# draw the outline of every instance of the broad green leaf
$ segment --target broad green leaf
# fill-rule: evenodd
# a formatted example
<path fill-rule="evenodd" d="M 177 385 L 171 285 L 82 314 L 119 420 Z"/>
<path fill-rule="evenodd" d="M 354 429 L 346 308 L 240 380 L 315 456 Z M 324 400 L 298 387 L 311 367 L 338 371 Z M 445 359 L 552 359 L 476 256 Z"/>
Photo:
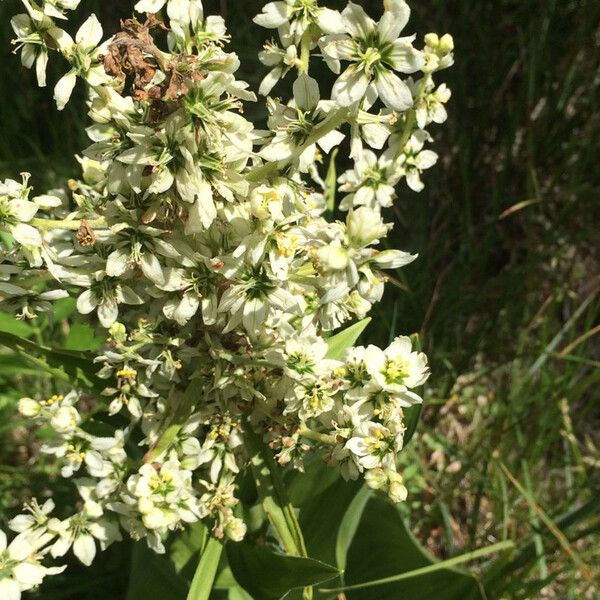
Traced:
<path fill-rule="evenodd" d="M 4 312 L 0 312 L 0 331 L 9 333 L 22 338 L 30 338 L 35 332 L 35 328 L 28 323 L 24 321 L 16 319 L 13 315 Z"/>
<path fill-rule="evenodd" d="M 435 560 L 428 554 L 409 532 L 397 508 L 381 497 L 373 497 L 368 502 L 348 552 L 347 567 L 345 575 L 346 584 L 351 586 L 402 574 L 436 564 Z M 346 592 L 347 600 L 393 600 L 417 598 L 423 600 L 481 600 L 482 596 L 477 580 L 468 573 L 445 567 L 440 569 L 410 577 L 404 580 L 384 584 L 374 588 L 350 590 Z"/>
<path fill-rule="evenodd" d="M 53 303 L 53 312 L 52 314 L 55 321 L 61 321 L 68 318 L 75 312 L 76 308 L 76 299 L 69 297 L 67 298 L 60 299 Z"/>
<path fill-rule="evenodd" d="M 63 381 L 92 390 L 103 390 L 107 383 L 95 376 L 98 368 L 93 361 L 92 356 L 79 352 L 49 348 L 6 332 L 0 332 L 0 343 L 16 352 L 20 356 L 40 369 Z"/>
<path fill-rule="evenodd" d="M 339 572 L 335 567 L 311 558 L 284 555 L 275 553 L 265 546 L 257 546 L 245 541 L 237 543 L 228 543 L 226 547 L 228 562 L 237 581 L 250 595 L 253 600 L 278 600 L 289 598 L 292 591 L 320 584 L 337 576 Z"/>
<path fill-rule="evenodd" d="M 357 494 L 353 497 L 351 502 L 345 511 L 344 515 L 339 527 L 336 538 L 336 546 L 335 550 L 336 558 L 336 565 L 341 571 L 345 571 L 347 563 L 347 558 L 348 550 L 353 540 L 361 520 L 363 512 L 371 494 L 371 490 L 364 484 Z"/>
<path fill-rule="evenodd" d="M 330 337 L 327 341 L 329 349 L 327 354 L 327 358 L 341 360 L 344 356 L 345 352 L 348 348 L 352 347 L 371 320 L 372 318 L 368 317 L 352 325 L 340 332 Z"/>
<path fill-rule="evenodd" d="M 88 351 L 97 350 L 99 347 L 105 340 L 100 337 L 96 337 L 94 329 L 89 325 L 81 323 L 73 323 L 70 328 L 69 332 L 65 338 L 64 343 L 64 348 L 68 350 L 81 351 Z"/>
<path fill-rule="evenodd" d="M 238 587 L 234 587 L 229 589 L 228 600 L 253 600 L 253 598 L 246 593 L 242 588 Z"/>
<path fill-rule="evenodd" d="M 330 585 L 342 585 L 344 581 L 341 572 L 345 569 L 347 552 L 361 518 L 362 512 L 369 496 L 370 490 L 359 481 L 345 482 L 339 475 L 337 480 L 323 491 L 315 495 L 301 507 L 299 518 L 300 525 L 303 532 L 309 556 L 329 564 L 335 564 L 340 571 L 339 578 Z M 317 598 L 323 598 L 324 596 L 318 594 Z M 324 598 L 331 598 L 330 594 Z"/>
<path fill-rule="evenodd" d="M 189 592 L 187 596 L 187 600 L 209 600 L 209 599 L 214 582 L 223 548 L 222 543 L 214 537 L 210 536 L 200 556 L 200 560 L 191 584 Z"/>
<path fill-rule="evenodd" d="M 126 600 L 149 600 L 154 599 L 185 600 L 188 592 L 188 584 L 185 578 L 178 575 L 173 565 L 166 556 L 157 554 L 147 547 L 143 540 L 135 544 L 133 551 L 129 582 Z"/>
<path fill-rule="evenodd" d="M 285 474 L 284 479 L 286 486 L 287 492 L 291 502 L 294 507 L 302 507 L 308 502 L 313 501 L 314 497 L 324 491 L 336 482 L 340 478 L 339 471 L 327 465 L 320 455 L 308 455 L 305 461 L 304 472 L 291 470 Z"/>
<path fill-rule="evenodd" d="M 323 492 L 314 495 L 312 499 L 303 505 L 299 514 L 299 521 L 304 537 L 309 556 L 329 564 L 336 564 L 336 550 L 338 539 L 338 533 L 347 512 L 357 494 L 360 490 L 362 483 L 358 481 L 346 482 L 341 478 L 339 478 Z"/>

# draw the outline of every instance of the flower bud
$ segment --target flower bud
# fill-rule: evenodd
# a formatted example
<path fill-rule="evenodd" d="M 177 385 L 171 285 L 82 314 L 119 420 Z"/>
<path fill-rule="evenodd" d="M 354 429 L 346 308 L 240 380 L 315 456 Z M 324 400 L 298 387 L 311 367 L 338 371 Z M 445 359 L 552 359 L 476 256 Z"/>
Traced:
<path fill-rule="evenodd" d="M 125 326 L 122 323 L 116 322 L 110 327 L 109 331 L 110 335 L 116 342 L 121 343 L 125 342 L 127 334 Z"/>
<path fill-rule="evenodd" d="M 319 265 L 319 268 L 324 271 L 336 271 L 345 269 L 348 264 L 348 253 L 344 248 L 336 246 L 328 245 L 318 248 L 315 254 Z"/>
<path fill-rule="evenodd" d="M 429 33 L 424 36 L 424 41 L 426 45 L 427 46 L 433 49 L 437 49 L 439 45 L 440 41 L 438 34 L 434 33 Z"/>
<path fill-rule="evenodd" d="M 382 468 L 373 468 L 375 469 L 368 470 L 365 475 L 365 480 L 369 488 L 377 490 L 385 487 L 388 481 L 388 478 L 385 472 Z"/>
<path fill-rule="evenodd" d="M 246 533 L 246 526 L 244 522 L 240 519 L 234 517 L 227 521 L 225 525 L 225 535 L 233 541 L 237 542 L 241 541 L 244 537 Z"/>
<path fill-rule="evenodd" d="M 408 491 L 406 487 L 402 484 L 402 479 L 400 476 L 400 480 L 394 480 L 390 481 L 388 492 L 388 495 L 391 500 L 396 503 L 403 502 L 405 501 L 408 495 Z"/>
<path fill-rule="evenodd" d="M 444 34 L 439 41 L 439 49 L 442 53 L 446 54 L 452 52 L 454 49 L 454 42 L 453 37 L 449 34 Z"/>
<path fill-rule="evenodd" d="M 33 417 L 37 416 L 40 412 L 41 408 L 40 404 L 36 401 L 30 398 L 25 397 L 20 399 L 18 405 L 18 409 L 20 414 L 26 417 Z"/>
<path fill-rule="evenodd" d="M 386 235 L 389 228 L 383 221 L 379 213 L 368 207 L 363 206 L 349 213 L 347 220 L 347 230 L 348 236 L 352 244 L 360 247 L 368 245 Z"/>

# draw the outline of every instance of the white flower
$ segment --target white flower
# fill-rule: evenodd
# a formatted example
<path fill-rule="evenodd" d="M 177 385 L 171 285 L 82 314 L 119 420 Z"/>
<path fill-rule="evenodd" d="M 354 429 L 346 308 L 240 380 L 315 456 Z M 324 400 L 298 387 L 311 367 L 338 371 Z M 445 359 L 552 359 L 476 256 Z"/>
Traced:
<path fill-rule="evenodd" d="M 0 530 L 0 597 L 4 600 L 20 600 L 21 592 L 29 590 L 41 584 L 45 576 L 61 573 L 65 567 L 44 567 L 39 560 L 38 548 L 31 544 L 25 536 L 19 535 L 8 545 L 6 534 Z"/>
<path fill-rule="evenodd" d="M 347 218 L 347 232 L 350 245 L 361 247 L 369 245 L 379 241 L 381 238 L 385 237 L 392 226 L 391 224 L 385 224 L 379 212 L 367 206 L 362 206 L 354 210 L 350 211 Z"/>
<path fill-rule="evenodd" d="M 358 102 L 365 96 L 369 85 L 372 81 L 377 94 L 386 106 L 398 111 L 405 111 L 413 105 L 412 95 L 408 86 L 393 72 L 412 73 L 420 69 L 423 64 L 423 56 L 411 46 L 413 38 L 398 38 L 400 33 L 408 21 L 411 12 L 405 2 L 396 2 L 393 10 L 386 10 L 378 23 L 374 22 L 359 5 L 349 2 L 341 16 L 345 34 L 326 37 L 322 46 L 326 55 L 334 61 L 334 67 L 339 73 L 339 60 L 352 62 L 335 83 L 331 96 L 342 106 L 349 106 Z"/>
<path fill-rule="evenodd" d="M 58 110 L 63 110 L 71 97 L 78 76 L 82 77 L 87 80 L 90 85 L 98 85 L 108 80 L 102 65 L 97 63 L 98 51 L 97 47 L 101 40 L 103 33 L 102 28 L 96 16 L 92 14 L 79 29 L 74 42 L 66 36 L 60 42 L 67 56 L 71 58 L 73 66 L 71 70 L 60 79 L 54 88 L 54 96 Z"/>
<path fill-rule="evenodd" d="M 29 189 L 26 187 L 27 179 L 25 176 L 22 184 L 12 180 L 6 180 L 0 183 L 0 227 L 10 232 L 16 242 L 30 248 L 39 248 L 42 244 L 42 237 L 38 230 L 29 224 L 36 214 L 40 207 L 37 203 L 28 200 Z"/>
<path fill-rule="evenodd" d="M 345 446 L 352 454 L 360 469 L 373 469 L 383 466 L 391 469 L 395 469 L 395 456 L 401 450 L 403 441 L 403 429 L 395 434 L 382 424 L 367 421 L 362 423 L 354 430 L 353 435 L 348 441 Z"/>
<path fill-rule="evenodd" d="M 127 489 L 132 498 L 137 502 L 137 509 L 141 515 L 142 521 L 147 528 L 161 530 L 173 529 L 182 522 L 193 522 L 199 519 L 200 513 L 200 507 L 191 480 L 192 472 L 182 468 L 179 461 L 175 456 L 171 456 L 159 469 L 149 464 L 142 465 L 137 474 L 132 475 L 127 481 Z"/>
<path fill-rule="evenodd" d="M 425 141 L 430 140 L 430 136 L 425 131 L 419 130 L 413 134 L 404 147 L 399 158 L 400 168 L 400 172 L 406 177 L 406 181 L 409 187 L 416 192 L 420 192 L 425 188 L 421 178 L 422 171 L 431 168 L 437 161 L 438 157 L 436 153 L 430 150 L 423 150 Z"/>
<path fill-rule="evenodd" d="M 39 402 L 30 398 L 22 398 L 19 400 L 18 407 L 19 413 L 26 417 L 32 417 L 36 416 L 40 413 L 41 409 Z"/>
<path fill-rule="evenodd" d="M 340 203 L 341 210 L 349 210 L 352 206 L 357 207 L 363 205 L 375 209 L 391 206 L 395 193 L 394 187 L 402 177 L 402 172 L 395 157 L 395 152 L 389 149 L 378 158 L 375 153 L 369 150 L 365 150 L 356 161 L 354 169 L 343 174 L 338 178 L 340 191 L 348 193 Z"/>
<path fill-rule="evenodd" d="M 122 284 L 115 278 L 105 277 L 96 282 L 92 283 L 91 288 L 82 292 L 77 300 L 77 308 L 80 313 L 85 315 L 97 310 L 99 319 L 104 328 L 108 328 L 115 323 L 118 317 L 118 306 L 120 303 L 124 304 L 137 305 L 143 303 L 143 299 L 128 286 Z"/>
<path fill-rule="evenodd" d="M 319 139 L 316 144 L 307 144 L 308 139 L 316 127 L 320 126 L 324 127 L 334 116 L 333 112 L 334 106 L 330 101 L 321 101 L 318 84 L 315 79 L 307 75 L 300 75 L 293 85 L 294 102 L 287 106 L 275 101 L 270 101 L 268 107 L 270 112 L 269 123 L 270 129 L 275 132 L 275 136 L 260 150 L 260 156 L 267 161 L 277 161 L 298 160 L 300 171 L 306 172 L 314 161 L 318 146 L 328 153 L 344 139 L 343 134 L 333 129 Z"/>
<path fill-rule="evenodd" d="M 400 394 L 409 404 L 421 400 L 414 394 L 407 391 L 422 386 L 429 376 L 429 370 L 426 357 L 423 353 L 412 350 L 412 343 L 409 337 L 399 336 L 385 351 L 371 345 L 366 348 L 365 361 L 368 371 L 380 387 L 384 390 L 394 394 Z"/>

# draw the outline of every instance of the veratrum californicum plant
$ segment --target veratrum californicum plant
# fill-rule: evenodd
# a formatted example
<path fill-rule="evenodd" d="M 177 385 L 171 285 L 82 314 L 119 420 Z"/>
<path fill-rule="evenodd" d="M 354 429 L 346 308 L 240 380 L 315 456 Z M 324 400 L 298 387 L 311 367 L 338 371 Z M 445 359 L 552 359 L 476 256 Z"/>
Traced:
<path fill-rule="evenodd" d="M 426 35 L 423 49 L 414 48 L 415 36 L 401 37 L 411 12 L 404 0 L 386 0 L 378 23 L 351 1 L 341 14 L 312 0 L 268 2 L 254 22 L 279 34 L 258 55 L 269 70 L 259 89 L 267 98 L 268 130 L 259 130 L 243 116 L 243 103 L 257 101 L 247 84 L 235 78 L 239 57 L 224 50 L 229 38 L 222 17 L 204 15 L 201 0 L 141 0 L 136 7 L 142 16 L 121 21 L 121 31 L 104 42 L 101 23 L 92 14 L 72 36 L 63 29 L 68 14 L 81 0 L 22 0 L 27 11 L 11 19 L 23 65 L 36 70 L 38 83 L 45 86 L 48 55 L 59 55 L 67 65 L 53 92 L 60 111 L 80 79 L 88 88 L 91 144 L 79 158 L 83 175 L 64 190 L 33 196 L 27 177 L 0 182 L 0 306 L 30 320 L 42 311 L 52 313 L 54 300 L 74 295 L 79 312 L 108 330 L 108 341 L 95 359 L 101 384 L 91 391 L 80 386 L 49 398 L 22 398 L 18 410 L 35 425 L 55 431 L 41 450 L 57 458 L 63 477 L 72 477 L 83 508 L 65 520 L 54 517 L 51 498 L 41 506 L 34 500 L 9 525 L 18 535 L 9 543 L 0 531 L 0 598 L 13 600 L 64 567 L 46 567 L 42 561 L 72 552 L 88 566 L 97 552 L 128 534 L 162 553 L 167 532 L 204 519 L 216 536 L 242 540 L 247 526 L 236 515 L 236 476 L 248 467 L 248 435 L 260 435 L 278 462 L 300 470 L 307 455 L 318 453 L 347 479 L 364 477 L 368 485 L 401 502 L 407 494 L 395 460 L 403 444 L 403 409 L 422 401 L 415 391 L 429 375 L 426 357 L 412 347 L 410 337 L 397 337 L 385 351 L 375 346 L 349 348 L 341 360 L 329 358 L 327 337 L 355 318 L 363 319 L 383 294 L 386 270 L 397 270 L 417 257 L 401 251 L 376 249 L 391 227 L 382 212 L 393 204 L 398 184 L 420 192 L 422 172 L 435 164 L 438 155 L 425 147 L 432 139 L 425 127 L 445 121 L 449 88 L 434 83 L 433 74 L 453 64 L 451 36 Z M 328 219 L 331 208 L 322 159 L 347 136 L 354 167 L 337 178 L 345 221 Z M 312 59 L 323 60 L 338 77 L 329 95 L 309 73 Z M 113 417 L 112 434 L 92 435 L 89 420 L 101 411 Z M 291 98 L 284 100 L 267 96 L 280 78 L 293 83 Z"/>

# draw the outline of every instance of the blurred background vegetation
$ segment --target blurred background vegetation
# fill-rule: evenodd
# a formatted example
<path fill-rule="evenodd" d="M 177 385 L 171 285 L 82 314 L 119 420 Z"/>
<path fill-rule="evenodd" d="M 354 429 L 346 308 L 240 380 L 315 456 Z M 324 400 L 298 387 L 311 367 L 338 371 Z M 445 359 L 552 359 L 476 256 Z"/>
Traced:
<path fill-rule="evenodd" d="M 384 344 L 394 335 L 420 332 L 433 366 L 421 427 L 403 457 L 410 499 L 403 508 L 418 538 L 438 557 L 448 557 L 495 541 L 533 539 L 516 576 L 495 572 L 498 596 L 509 598 L 597 598 L 600 557 L 600 270 L 600 174 L 597 143 L 600 138 L 600 2 L 593 0 L 414 0 L 410 31 L 452 33 L 456 46 L 456 65 L 441 75 L 453 91 L 447 124 L 432 131 L 441 162 L 425 174 L 426 189 L 417 195 L 401 185 L 398 200 L 389 218 L 397 223 L 390 245 L 419 252 L 420 259 L 394 276 L 382 303 L 375 310 L 366 341 Z M 37 90 L 32 73 L 21 69 L 17 58 L 11 55 L 9 17 L 19 10 L 17 0 L 0 3 L 0 178 L 30 170 L 37 189 L 61 185 L 78 171 L 74 155 L 87 145 L 83 129 L 87 120 L 82 89 L 62 114 L 55 112 L 51 88 Z M 36 460 L 35 445 L 14 415 L 15 383 L 25 385 L 32 377 L 0 362 L 0 520 L 4 522 L 31 491 L 40 493 L 53 473 L 50 465 Z M 242 64 L 240 75 L 256 88 L 265 71 L 255 56 L 265 32 L 250 22 L 263 3 L 256 0 L 205 0 L 206 12 L 225 14 Z M 127 576 L 126 551 L 115 547 L 91 570 L 79 570 L 65 580 L 69 585 L 40 598 L 118 598 Z M 81 13 L 95 10 L 111 34 L 133 3 L 85 0 L 72 22 L 79 23 Z M 62 64 L 51 66 L 49 83 L 59 79 Z M 380 3 L 367 0 L 361 3 L 376 16 Z M 336 8 L 342 3 L 333 1 L 324 4 Z"/>

